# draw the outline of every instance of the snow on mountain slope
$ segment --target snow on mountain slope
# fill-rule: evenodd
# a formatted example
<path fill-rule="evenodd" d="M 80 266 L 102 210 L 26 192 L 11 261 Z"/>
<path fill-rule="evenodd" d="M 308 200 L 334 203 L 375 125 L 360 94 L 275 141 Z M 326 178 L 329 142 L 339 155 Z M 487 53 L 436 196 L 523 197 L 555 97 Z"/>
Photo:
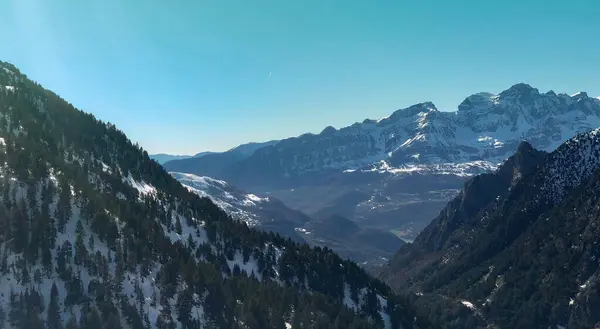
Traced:
<path fill-rule="evenodd" d="M 341 217 L 341 221 L 332 222 L 335 217 L 314 219 L 299 211 L 288 208 L 284 203 L 272 197 L 262 197 L 242 191 L 224 181 L 218 180 L 208 177 L 202 177 L 191 174 L 172 172 L 170 174 L 182 184 L 191 191 L 203 197 L 207 197 L 235 219 L 243 221 L 249 226 L 269 231 L 273 231 L 300 242 L 305 242 L 310 245 L 327 246 L 342 256 L 364 264 L 374 264 L 381 263 L 385 257 L 389 257 L 403 244 L 402 240 L 388 232 L 360 227 L 349 220 Z M 354 231 L 350 234 L 343 233 L 349 230 Z M 377 243 L 373 243 L 372 238 L 377 239 Z M 136 183 L 134 187 L 142 184 Z"/>
<path fill-rule="evenodd" d="M 17 329 L 68 328 L 228 328 L 245 329 L 282 328 L 284 321 L 292 323 L 294 328 L 302 328 L 323 318 L 355 323 L 361 328 L 369 327 L 384 328 L 388 316 L 397 321 L 387 327 L 413 329 L 414 315 L 407 312 L 407 303 L 393 296 L 387 286 L 367 275 L 357 264 L 343 259 L 327 249 L 307 247 L 278 236 L 252 229 L 231 218 L 211 201 L 188 191 L 117 128 L 81 111 L 20 73 L 14 66 L 0 61 L 0 85 L 15 85 L 14 92 L 0 92 L 0 293 L 0 327 Z M 353 291 L 368 290 L 364 302 L 351 295 L 359 310 L 356 314 L 342 306 L 344 283 Z M 241 202 L 247 206 L 262 204 L 264 199 L 245 193 Z M 377 295 L 384 298 L 377 304 Z"/>
<path fill-rule="evenodd" d="M 555 202 L 562 199 L 572 189 L 578 186 L 600 168 L 600 128 L 588 132 L 577 135 L 559 147 L 552 155 L 550 161 L 545 165 L 543 173 L 547 178 L 544 182 L 542 189 L 546 197 Z"/>
<path fill-rule="evenodd" d="M 250 157 L 243 159 L 223 172 L 222 177 L 237 185 L 235 178 L 254 175 L 258 172 L 269 171 L 271 176 L 288 177 L 329 170 L 355 170 L 385 161 L 392 167 L 415 166 L 419 167 L 443 164 L 474 163 L 473 169 L 479 165 L 488 166 L 485 162 L 500 163 L 516 150 L 519 141 L 526 140 L 539 149 L 550 151 L 572 136 L 600 126 L 600 102 L 583 92 L 571 95 L 550 92 L 542 93 L 529 85 L 520 83 L 498 94 L 478 93 L 467 97 L 454 112 L 439 111 L 432 102 L 421 103 L 397 111 L 388 117 L 378 120 L 369 119 L 338 130 L 330 126 L 318 134 L 306 134 L 257 149 Z M 189 172 L 201 172 L 202 168 L 190 168 Z"/>
<path fill-rule="evenodd" d="M 183 173 L 171 172 L 170 174 L 191 191 L 203 197 L 208 197 L 216 204 L 236 219 L 245 221 L 250 227 L 260 225 L 259 216 L 257 210 L 260 210 L 261 206 L 270 201 L 268 197 L 261 198 L 253 194 L 248 194 L 241 191 L 230 185 L 224 181 L 206 177 Z"/>

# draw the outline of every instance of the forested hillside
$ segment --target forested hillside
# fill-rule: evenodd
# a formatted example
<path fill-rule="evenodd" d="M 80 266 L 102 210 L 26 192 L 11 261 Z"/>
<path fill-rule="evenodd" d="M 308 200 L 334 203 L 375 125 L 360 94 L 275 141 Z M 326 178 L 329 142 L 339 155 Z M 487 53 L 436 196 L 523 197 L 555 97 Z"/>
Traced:
<path fill-rule="evenodd" d="M 575 136 L 551 153 L 536 150 L 528 143 L 521 143 L 516 154 L 507 160 L 495 173 L 478 176 L 468 181 L 461 192 L 418 237 L 413 244 L 401 248 L 389 265 L 381 274 L 397 291 L 412 294 L 414 303 L 422 314 L 446 328 L 519 328 L 526 329 L 566 328 L 573 329 L 594 328 L 600 326 L 600 224 L 600 128 Z"/>
<path fill-rule="evenodd" d="M 40 328 L 249 328 L 427 328 L 427 323 L 416 318 L 410 304 L 392 295 L 386 284 L 370 277 L 354 263 L 342 259 L 326 248 L 310 248 L 274 234 L 256 231 L 230 218 L 209 200 L 189 192 L 113 125 L 104 123 L 77 109 L 58 96 L 28 79 L 10 64 L 0 62 L 0 315 L 0 328 Z"/>

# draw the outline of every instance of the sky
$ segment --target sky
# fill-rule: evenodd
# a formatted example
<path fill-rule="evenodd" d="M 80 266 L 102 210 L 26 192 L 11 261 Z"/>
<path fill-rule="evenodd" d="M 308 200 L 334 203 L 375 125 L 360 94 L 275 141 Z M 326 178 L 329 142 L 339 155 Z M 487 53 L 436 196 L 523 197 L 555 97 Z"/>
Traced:
<path fill-rule="evenodd" d="M 117 126 L 151 153 L 192 154 L 202 151 L 222 151 L 243 143 L 285 138 L 308 132 L 317 133 L 329 125 L 339 128 L 367 118 L 376 119 L 416 103 L 432 100 L 439 110 L 452 111 L 468 95 L 483 91 L 498 93 L 516 83 L 525 82 L 541 90 L 571 93 L 583 90 L 591 96 L 600 96 L 600 1 L 596 0 L 436 0 L 252 0 L 143 0 L 0 0 L 0 60 L 11 62 L 31 78 L 66 99 L 75 106 Z"/>

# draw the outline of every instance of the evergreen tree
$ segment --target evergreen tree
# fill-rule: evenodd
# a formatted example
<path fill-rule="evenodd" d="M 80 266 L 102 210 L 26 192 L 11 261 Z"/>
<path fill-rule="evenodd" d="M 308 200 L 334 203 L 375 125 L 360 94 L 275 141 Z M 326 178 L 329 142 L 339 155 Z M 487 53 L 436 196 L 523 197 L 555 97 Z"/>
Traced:
<path fill-rule="evenodd" d="M 182 233 L 182 228 L 180 219 L 178 215 L 176 215 L 175 230 L 177 233 L 177 234 L 181 235 Z"/>
<path fill-rule="evenodd" d="M 57 287 L 55 283 L 53 283 L 51 290 L 50 297 L 49 305 L 48 303 L 46 326 L 47 325 L 48 329 L 62 329 L 62 325 L 60 315 L 60 309 L 58 299 L 58 291 Z"/>

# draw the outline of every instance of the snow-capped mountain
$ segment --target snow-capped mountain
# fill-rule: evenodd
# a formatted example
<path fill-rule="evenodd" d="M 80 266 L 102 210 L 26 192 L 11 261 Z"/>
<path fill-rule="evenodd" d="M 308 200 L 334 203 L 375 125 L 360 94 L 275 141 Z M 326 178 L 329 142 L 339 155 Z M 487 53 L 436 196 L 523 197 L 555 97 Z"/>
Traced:
<path fill-rule="evenodd" d="M 288 180 L 293 177 L 333 170 L 355 170 L 375 167 L 379 170 L 399 173 L 418 170 L 466 173 L 471 175 L 481 169 L 486 170 L 494 168 L 516 150 L 518 143 L 522 140 L 528 140 L 536 149 L 551 150 L 574 135 L 600 126 L 600 101 L 582 92 L 573 95 L 557 94 L 551 91 L 543 93 L 526 84 L 518 84 L 498 94 L 480 93 L 469 96 L 452 112 L 439 111 L 434 104 L 427 102 L 396 111 L 388 117 L 377 120 L 366 120 L 338 130 L 328 126 L 319 135 L 309 134 L 283 140 L 273 145 L 262 147 L 249 157 L 231 164 L 225 164 L 218 173 L 211 172 L 211 176 L 228 180 L 237 185 L 275 184 L 276 180 Z M 188 161 L 185 172 L 202 173 L 204 160 Z M 166 164 L 167 168 L 177 165 L 178 160 Z"/>

